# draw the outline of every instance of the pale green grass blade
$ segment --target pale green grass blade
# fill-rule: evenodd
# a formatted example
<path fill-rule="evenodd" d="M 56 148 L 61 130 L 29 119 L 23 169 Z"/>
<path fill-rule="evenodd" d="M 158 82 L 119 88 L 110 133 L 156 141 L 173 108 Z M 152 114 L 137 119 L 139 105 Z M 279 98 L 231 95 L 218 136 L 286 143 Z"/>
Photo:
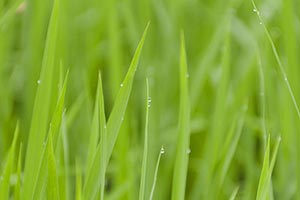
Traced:
<path fill-rule="evenodd" d="M 21 198 L 21 178 L 22 162 L 22 144 L 21 142 L 18 156 L 17 173 L 17 180 L 14 190 L 14 200 L 20 200 Z"/>
<path fill-rule="evenodd" d="M 120 127 L 122 123 L 131 91 L 132 86 L 135 74 L 138 64 L 141 53 L 150 23 L 148 23 L 146 27 L 142 37 L 138 45 L 134 55 L 127 73 L 123 83 L 121 83 L 121 87 L 116 98 L 115 103 L 107 123 L 108 143 L 108 152 L 107 159 L 109 160 L 110 156 L 112 153 L 118 134 Z"/>
<path fill-rule="evenodd" d="M 79 161 L 77 159 L 76 164 L 76 190 L 75 194 L 76 192 L 75 199 L 77 200 L 81 200 L 82 198 L 82 172 Z"/>
<path fill-rule="evenodd" d="M 50 123 L 50 129 L 49 127 L 48 137 L 51 135 L 53 142 L 53 148 L 56 150 L 59 137 L 60 128 L 62 120 L 64 109 L 65 96 L 67 88 L 68 76 L 68 72 L 67 72 L 62 89 L 60 93 L 58 101 L 55 109 L 53 115 L 52 119 Z M 42 198 L 42 194 L 43 188 L 44 187 L 47 175 L 47 170 L 46 172 L 47 164 L 46 148 L 45 145 L 42 154 L 42 159 L 37 170 L 37 176 L 35 180 L 34 181 L 34 189 L 33 191 L 34 199 L 38 199 Z"/>
<path fill-rule="evenodd" d="M 177 145 L 175 162 L 174 169 L 173 177 L 172 194 L 172 200 L 183 200 L 185 197 L 186 177 L 187 179 L 188 161 L 189 157 L 188 153 L 190 136 L 190 108 L 188 86 L 188 76 L 186 56 L 184 36 L 182 31 L 181 36 L 181 40 L 180 63 L 180 100 L 179 123 L 179 128 L 178 126 L 179 132 L 177 138 Z"/>
<path fill-rule="evenodd" d="M 50 134 L 48 140 L 47 151 L 48 163 L 48 167 L 47 186 L 47 198 L 50 199 L 55 199 L 59 200 L 59 187 L 58 180 L 56 163 L 54 151 L 53 147 L 52 134 Z"/>
<path fill-rule="evenodd" d="M 103 91 L 101 74 L 99 72 L 98 82 L 96 102 L 98 110 L 94 112 L 98 112 L 98 117 L 99 121 L 97 122 L 98 130 L 100 128 L 100 133 L 101 141 L 97 145 L 95 150 L 93 150 L 93 156 L 91 160 L 91 167 L 87 169 L 86 176 L 86 180 L 96 183 L 92 185 L 88 185 L 86 181 L 83 194 L 85 199 L 94 199 L 96 195 L 100 188 L 101 199 L 105 198 L 104 197 L 105 181 L 105 176 L 107 163 L 107 132 L 105 112 L 104 103 Z"/>
<path fill-rule="evenodd" d="M 149 92 L 149 87 L 148 78 L 146 81 L 147 93 L 146 108 L 146 112 L 145 127 L 144 144 L 143 157 L 141 174 L 140 187 L 139 196 L 139 200 L 144 200 L 145 196 L 145 188 L 146 180 L 147 168 L 148 150 L 148 129 L 149 113 L 149 109 L 151 105 L 151 98 Z"/>
<path fill-rule="evenodd" d="M 269 179 L 268 179 L 270 167 L 269 168 L 270 150 L 270 135 L 269 135 L 267 140 L 267 144 L 264 159 L 262 169 L 259 181 L 257 193 L 256 200 L 265 200 L 268 192 Z"/>
<path fill-rule="evenodd" d="M 155 169 L 154 175 L 153 182 L 150 195 L 149 199 L 151 200 L 153 199 L 156 186 L 157 179 L 159 167 L 162 154 L 166 153 L 165 152 L 164 147 L 161 147 L 161 149 L 158 156 Z"/>
<path fill-rule="evenodd" d="M 239 186 L 237 186 L 231 195 L 229 199 L 230 200 L 235 200 L 239 190 Z"/>
<path fill-rule="evenodd" d="M 38 175 L 38 170 L 43 150 L 43 145 L 47 129 L 48 117 L 50 105 L 51 93 L 52 81 L 54 68 L 55 52 L 57 36 L 59 7 L 59 1 L 55 0 L 49 25 L 48 30 L 43 60 L 40 76 L 40 78 L 38 81 L 39 86 L 38 86 L 34 104 L 33 113 L 27 148 L 24 176 L 24 185 L 22 194 L 23 200 L 32 199 L 34 192 L 34 185 Z"/>
<path fill-rule="evenodd" d="M 15 131 L 13 140 L 7 157 L 7 160 L 4 167 L 3 174 L 1 175 L 0 184 L 0 199 L 9 199 L 10 189 L 10 180 L 12 173 L 14 169 L 14 161 L 15 157 L 16 143 L 18 138 L 19 132 L 19 123 L 17 123 Z"/>

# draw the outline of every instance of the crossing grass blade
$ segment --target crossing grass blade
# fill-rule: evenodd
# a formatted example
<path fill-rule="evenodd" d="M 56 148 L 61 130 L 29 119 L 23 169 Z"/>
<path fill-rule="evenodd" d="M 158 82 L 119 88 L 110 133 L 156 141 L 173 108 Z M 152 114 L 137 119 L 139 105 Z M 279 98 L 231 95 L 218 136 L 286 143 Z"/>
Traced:
<path fill-rule="evenodd" d="M 25 163 L 24 178 L 24 182 L 22 196 L 25 200 L 33 198 L 35 185 L 35 181 L 38 176 L 38 172 L 39 164 L 42 158 L 43 146 L 44 141 L 47 130 L 48 116 L 50 108 L 50 104 L 53 73 L 54 69 L 54 65 L 56 46 L 56 42 L 58 33 L 59 9 L 59 0 L 55 0 L 54 3 L 50 20 L 45 47 L 44 54 L 40 76 L 39 82 L 35 99 L 32 118 L 27 148 L 26 158 Z"/>
<path fill-rule="evenodd" d="M 122 123 L 131 91 L 132 86 L 139 59 L 146 36 L 149 25 L 148 23 L 134 55 L 128 71 L 119 91 L 113 108 L 107 123 L 107 129 L 106 127 L 107 135 L 107 153 L 106 158 L 105 165 L 107 165 L 116 141 L 120 127 Z M 94 158 L 93 163 L 88 171 L 89 171 L 94 172 L 89 175 L 89 172 L 87 173 L 87 177 L 84 184 L 83 194 L 85 198 L 89 199 L 95 196 L 97 192 L 97 188 L 99 188 L 99 182 L 102 178 L 100 169 L 101 163 L 99 158 L 101 154 L 101 141 L 100 146 L 98 145 Z"/>
<path fill-rule="evenodd" d="M 147 92 L 146 107 L 146 112 L 145 127 L 144 144 L 143 157 L 141 174 L 140 187 L 139 196 L 139 200 L 143 200 L 145 197 L 145 188 L 146 180 L 147 168 L 148 150 L 148 128 L 149 114 L 149 110 L 151 103 L 151 101 L 149 91 L 149 87 L 148 78 L 146 81 Z"/>
<path fill-rule="evenodd" d="M 16 147 L 16 143 L 18 138 L 19 130 L 19 123 L 17 123 L 12 144 L 10 148 L 4 168 L 3 173 L 1 177 L 0 184 L 0 199 L 9 199 L 10 189 L 10 180 L 12 173 L 14 169 L 14 163 Z"/>
<path fill-rule="evenodd" d="M 179 126 L 178 128 L 179 132 L 177 138 L 177 145 L 174 170 L 173 176 L 172 195 L 172 200 L 183 200 L 185 197 L 185 191 L 187 174 L 188 166 L 188 154 L 187 152 L 189 148 L 190 130 L 189 126 L 190 120 L 190 108 L 188 86 L 188 76 L 186 56 L 184 36 L 182 31 L 181 36 L 181 40 L 180 63 L 180 101 L 179 122 Z"/>

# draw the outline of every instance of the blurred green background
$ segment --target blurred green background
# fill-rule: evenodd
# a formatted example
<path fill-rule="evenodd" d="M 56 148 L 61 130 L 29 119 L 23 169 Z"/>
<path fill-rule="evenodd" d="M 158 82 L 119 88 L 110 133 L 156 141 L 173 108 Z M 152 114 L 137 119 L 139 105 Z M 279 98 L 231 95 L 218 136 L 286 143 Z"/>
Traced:
<path fill-rule="evenodd" d="M 150 193 L 156 159 L 161 147 L 164 146 L 165 153 L 162 157 L 158 174 L 158 183 L 154 199 L 170 199 L 173 167 L 175 154 L 179 106 L 179 68 L 180 30 L 185 32 L 191 108 L 191 127 L 189 163 L 186 193 L 186 199 L 207 199 L 210 193 L 219 187 L 220 193 L 219 199 L 228 199 L 235 188 L 239 186 L 238 199 L 255 199 L 265 150 L 266 134 L 271 134 L 271 148 L 279 134 L 282 138 L 272 179 L 272 188 L 275 199 L 300 199 L 300 150 L 299 139 L 300 121 L 268 40 L 250 1 L 238 0 L 98 0 L 75 1 L 71 0 L 60 0 L 60 16 L 55 61 L 55 74 L 52 84 L 50 113 L 51 115 L 57 102 L 60 77 L 69 69 L 69 78 L 66 100 L 67 135 L 69 158 L 67 165 L 70 169 L 69 176 L 71 180 L 69 191 L 71 200 L 74 191 L 75 163 L 76 158 L 85 165 L 89 142 L 98 75 L 98 71 L 102 73 L 104 91 L 106 115 L 108 117 L 139 40 L 147 23 L 151 22 L 137 72 L 125 117 L 107 171 L 106 198 L 117 199 L 137 199 L 138 193 L 143 146 L 146 92 L 146 77 L 149 81 L 152 101 L 149 118 L 149 151 L 146 196 Z M 39 78 L 53 0 L 30 0 L 24 1 L 0 0 L 0 163 L 2 164 L 11 144 L 17 119 L 20 123 L 20 141 L 26 147 L 33 109 L 33 105 Z M 256 3 L 275 44 L 297 102 L 299 102 L 300 86 L 299 81 L 300 69 L 299 60 L 300 0 L 260 0 Z M 225 141 L 234 123 L 242 127 L 241 135 L 227 174 L 223 183 L 216 182 L 214 177 L 220 167 L 218 160 L 223 158 Z M 245 121 L 241 121 L 245 106 L 248 107 L 245 116 Z M 224 51 L 228 56 L 224 62 Z"/>

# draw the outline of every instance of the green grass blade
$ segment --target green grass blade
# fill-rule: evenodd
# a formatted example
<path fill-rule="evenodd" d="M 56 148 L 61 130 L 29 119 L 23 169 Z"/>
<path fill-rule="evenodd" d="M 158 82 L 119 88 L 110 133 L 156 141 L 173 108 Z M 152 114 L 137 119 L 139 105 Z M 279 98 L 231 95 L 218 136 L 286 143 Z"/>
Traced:
<path fill-rule="evenodd" d="M 67 72 L 62 89 L 60 93 L 58 101 L 51 121 L 48 136 L 49 138 L 50 134 L 52 138 L 53 136 L 53 149 L 57 150 L 56 149 L 58 140 L 59 140 L 59 134 L 60 130 L 59 130 L 62 120 L 64 109 L 65 96 L 67 87 L 68 77 L 68 72 Z M 42 154 L 42 159 L 37 170 L 37 176 L 35 180 L 34 181 L 34 188 L 33 193 L 34 199 L 38 199 L 42 198 L 42 192 L 45 182 L 47 174 L 46 167 L 47 169 L 47 160 L 46 151 L 46 147 L 44 147 Z"/>
<path fill-rule="evenodd" d="M 77 200 L 81 200 L 82 198 L 82 172 L 79 161 L 77 159 L 76 164 L 76 190 L 75 194 L 76 192 L 75 199 Z"/>
<path fill-rule="evenodd" d="M 22 144 L 21 142 L 18 156 L 17 173 L 17 180 L 14 190 L 14 200 L 20 200 L 21 198 L 20 193 L 21 195 L 21 178 L 22 162 Z"/>
<path fill-rule="evenodd" d="M 232 193 L 229 199 L 230 200 L 235 200 L 239 190 L 239 186 L 238 185 Z"/>
<path fill-rule="evenodd" d="M 48 163 L 47 190 L 47 198 L 50 199 L 57 199 L 59 200 L 59 188 L 57 170 L 55 156 L 53 147 L 52 134 L 50 134 L 48 140 L 47 151 Z"/>
<path fill-rule="evenodd" d="M 179 131 L 177 141 L 177 147 L 173 177 L 172 194 L 172 200 L 183 200 L 185 197 L 185 191 L 187 174 L 188 166 L 188 158 L 189 156 L 187 152 L 189 148 L 190 132 L 189 124 L 190 122 L 190 108 L 188 86 L 188 76 L 186 56 L 184 36 L 182 31 L 181 38 L 180 64 L 180 99 L 179 128 L 178 126 Z"/>
<path fill-rule="evenodd" d="M 269 135 L 267 140 L 267 144 L 264 158 L 263 165 L 260 177 L 259 182 L 257 193 L 256 200 L 265 200 L 268 192 L 268 187 L 269 181 L 268 183 L 269 169 L 270 149 L 270 135 Z"/>
<path fill-rule="evenodd" d="M 101 142 L 99 145 L 101 144 L 101 154 L 100 161 L 101 165 L 100 172 L 101 176 L 100 183 L 100 199 L 103 200 L 104 200 L 105 186 L 105 181 L 106 167 L 107 167 L 106 163 L 107 157 L 106 159 L 107 153 L 107 129 L 105 111 L 104 102 L 103 91 L 101 74 L 99 73 L 100 92 L 98 93 L 100 94 L 99 101 L 99 107 L 100 127 L 100 136 Z"/>
<path fill-rule="evenodd" d="M 97 192 L 100 188 L 101 194 L 101 199 L 105 198 L 104 197 L 105 179 L 107 155 L 107 132 L 105 112 L 104 106 L 104 102 L 101 73 L 99 73 L 98 83 L 97 98 L 97 104 L 98 104 L 97 108 L 99 108 L 98 112 L 99 118 L 98 126 L 100 126 L 100 134 L 101 140 L 94 151 L 94 154 L 91 160 L 91 167 L 87 169 L 86 181 L 84 187 L 83 196 L 84 194 L 84 199 L 94 199 Z M 91 182 L 94 184 L 89 184 L 89 182 Z"/>
<path fill-rule="evenodd" d="M 0 199 L 9 199 L 10 187 L 10 178 L 14 168 L 14 160 L 15 156 L 16 144 L 18 138 L 19 132 L 19 123 L 17 123 L 15 131 L 13 140 L 7 157 L 7 160 L 4 167 L 3 173 L 1 177 L 0 184 Z"/>
<path fill-rule="evenodd" d="M 155 169 L 153 182 L 150 195 L 149 199 L 151 200 L 153 199 L 156 186 L 157 179 L 159 167 L 162 154 L 166 153 L 165 152 L 164 147 L 161 147 L 161 149 L 158 156 Z"/>
<path fill-rule="evenodd" d="M 115 103 L 107 123 L 108 141 L 108 152 L 107 159 L 109 160 L 111 154 L 115 144 L 118 134 L 119 130 L 121 126 L 128 102 L 135 74 L 135 72 L 137 69 L 138 64 L 141 53 L 150 23 L 148 23 L 146 27 L 142 37 L 138 45 L 134 55 L 127 73 L 116 98 Z"/>
<path fill-rule="evenodd" d="M 143 157 L 141 174 L 140 187 L 139 196 L 139 200 L 143 200 L 145 197 L 145 192 L 146 176 L 147 168 L 148 150 L 148 129 L 149 113 L 149 109 L 151 105 L 151 100 L 149 92 L 149 87 L 148 78 L 146 82 L 147 88 L 147 95 L 146 108 L 146 112 L 145 127 L 144 144 Z"/>
<path fill-rule="evenodd" d="M 139 59 L 147 32 L 149 26 L 149 22 L 140 41 L 137 48 L 126 76 L 122 84 L 118 94 L 113 108 L 107 123 L 107 152 L 105 164 L 106 166 L 112 153 L 118 134 L 120 127 L 122 123 L 125 112 L 131 91 L 132 86 Z M 102 179 L 100 169 L 99 171 L 101 165 L 99 157 L 101 156 L 101 141 L 97 148 L 96 153 L 94 156 L 93 165 L 87 170 L 95 173 L 87 173 L 87 177 L 84 184 L 84 188 L 83 193 L 85 198 L 89 199 L 96 195 L 97 190 L 99 181 Z"/>
<path fill-rule="evenodd" d="M 52 81 L 54 68 L 55 53 L 57 36 L 59 8 L 59 1 L 55 0 L 49 25 L 48 30 L 43 60 L 40 76 L 40 78 L 38 82 L 39 84 L 36 95 L 34 105 L 30 131 L 29 136 L 26 156 L 24 176 L 24 184 L 22 196 L 24 200 L 32 199 L 34 192 L 34 183 L 38 175 L 38 170 L 43 150 L 43 145 L 46 133 L 48 117 L 50 105 Z"/>

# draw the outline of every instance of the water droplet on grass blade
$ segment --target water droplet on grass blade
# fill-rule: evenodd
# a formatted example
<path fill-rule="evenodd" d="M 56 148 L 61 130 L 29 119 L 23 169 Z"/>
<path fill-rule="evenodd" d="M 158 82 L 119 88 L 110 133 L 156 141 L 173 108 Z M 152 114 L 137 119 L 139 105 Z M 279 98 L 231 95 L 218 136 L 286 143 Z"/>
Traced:
<path fill-rule="evenodd" d="M 165 151 L 164 147 L 161 147 L 160 154 L 164 154 L 165 152 Z"/>
<path fill-rule="evenodd" d="M 191 153 L 191 149 L 189 147 L 187 150 L 187 154 L 190 154 Z"/>
<path fill-rule="evenodd" d="M 36 81 L 38 82 L 36 83 L 41 84 L 41 80 L 40 79 Z"/>
<path fill-rule="evenodd" d="M 123 83 L 122 84 L 121 82 L 120 87 L 123 87 Z"/>
<path fill-rule="evenodd" d="M 152 107 L 151 106 L 151 104 L 152 100 L 151 97 L 148 97 L 147 104 L 148 102 L 148 108 Z"/>

